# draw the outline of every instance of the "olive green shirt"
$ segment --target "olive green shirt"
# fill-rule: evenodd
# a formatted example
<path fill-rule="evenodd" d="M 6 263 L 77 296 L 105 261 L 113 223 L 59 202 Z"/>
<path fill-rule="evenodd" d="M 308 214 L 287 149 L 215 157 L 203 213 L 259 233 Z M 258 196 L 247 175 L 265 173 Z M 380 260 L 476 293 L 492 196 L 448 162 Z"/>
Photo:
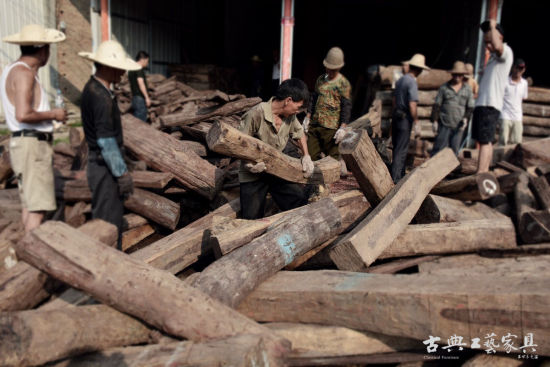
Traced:
<path fill-rule="evenodd" d="M 272 98 L 267 102 L 263 102 L 248 111 L 243 117 L 239 126 L 239 130 L 244 133 L 254 137 L 268 144 L 282 152 L 288 142 L 289 136 L 293 139 L 300 139 L 304 134 L 303 128 L 295 115 L 284 118 L 278 132 L 275 126 L 275 120 L 272 111 Z M 239 172 L 239 182 L 252 182 L 259 179 L 259 174 L 254 174 L 248 171 L 243 165 L 247 162 L 242 161 Z"/>

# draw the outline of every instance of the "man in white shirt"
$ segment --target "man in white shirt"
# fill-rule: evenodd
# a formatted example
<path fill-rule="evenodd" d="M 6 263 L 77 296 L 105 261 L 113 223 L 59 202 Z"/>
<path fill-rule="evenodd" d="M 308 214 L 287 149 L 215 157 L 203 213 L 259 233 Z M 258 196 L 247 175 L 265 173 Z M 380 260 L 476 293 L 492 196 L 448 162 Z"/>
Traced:
<path fill-rule="evenodd" d="M 480 84 L 479 93 L 473 115 L 472 130 L 472 136 L 480 145 L 479 159 L 477 173 L 488 172 L 492 161 L 493 151 L 492 145 L 495 135 L 497 123 L 503 106 L 504 94 L 505 89 L 508 82 L 508 77 L 513 61 L 513 52 L 511 48 L 503 42 L 503 28 L 492 19 L 482 23 L 481 28 L 484 34 L 484 41 L 487 49 L 491 52 L 491 56 L 484 70 Z"/>
<path fill-rule="evenodd" d="M 501 124 L 499 141 L 501 145 L 512 144 L 517 144 L 522 142 L 523 125 L 522 122 L 522 101 L 528 97 L 528 84 L 526 80 L 522 78 L 526 68 L 525 62 L 521 59 L 516 59 L 513 66 L 511 75 L 508 80 L 505 91 L 503 103 L 503 108 L 501 114 Z"/>

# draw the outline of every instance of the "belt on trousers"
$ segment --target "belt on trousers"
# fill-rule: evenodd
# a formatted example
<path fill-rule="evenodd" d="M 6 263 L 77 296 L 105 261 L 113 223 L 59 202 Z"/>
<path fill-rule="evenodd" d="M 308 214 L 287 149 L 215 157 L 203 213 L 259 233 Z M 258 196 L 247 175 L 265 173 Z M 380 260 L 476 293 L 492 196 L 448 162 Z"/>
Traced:
<path fill-rule="evenodd" d="M 48 132 L 42 132 L 35 130 L 28 130 L 24 130 L 16 131 L 12 133 L 13 138 L 14 137 L 34 137 L 41 141 L 53 142 L 53 134 Z"/>

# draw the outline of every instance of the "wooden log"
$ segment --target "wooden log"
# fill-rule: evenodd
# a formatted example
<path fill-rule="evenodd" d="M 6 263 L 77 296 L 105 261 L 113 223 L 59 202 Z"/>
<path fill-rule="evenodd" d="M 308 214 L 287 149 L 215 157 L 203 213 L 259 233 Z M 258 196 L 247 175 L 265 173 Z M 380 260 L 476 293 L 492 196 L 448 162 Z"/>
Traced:
<path fill-rule="evenodd" d="M 275 148 L 224 123 L 215 122 L 212 126 L 208 134 L 207 139 L 208 146 L 210 150 L 233 157 L 254 162 L 258 162 L 263 161 L 266 165 L 266 172 L 291 182 L 315 184 L 329 184 L 340 180 L 340 163 L 329 156 L 315 162 L 315 169 L 313 175 L 309 178 L 303 177 L 302 166 L 300 160 L 289 156 L 279 151 Z"/>
<path fill-rule="evenodd" d="M 525 364 L 520 358 L 518 353 L 518 357 L 513 356 L 501 355 L 497 355 L 484 353 L 482 354 L 478 354 L 467 360 L 461 367 L 485 367 L 490 365 L 496 367 L 519 367 Z"/>
<path fill-rule="evenodd" d="M 134 316 L 172 335 L 198 341 L 228 337 L 245 333 L 265 335 L 271 344 L 273 353 L 285 353 L 290 345 L 284 339 L 275 336 L 267 329 L 182 282 L 167 272 L 152 267 L 121 252 L 103 245 L 92 238 L 81 234 L 76 230 L 61 222 L 46 222 L 23 238 L 17 245 L 17 253 L 23 260 L 44 271 L 63 282 L 87 292 L 95 298 L 121 311 Z"/>
<path fill-rule="evenodd" d="M 503 168 L 508 171 L 510 172 L 514 172 L 525 173 L 527 172 L 522 168 L 515 165 L 509 162 L 505 161 L 499 161 L 501 162 L 497 162 L 497 166 Z"/>
<path fill-rule="evenodd" d="M 524 128 L 527 126 L 536 126 L 546 128 L 550 128 L 550 118 L 546 117 L 538 117 L 526 115 L 525 116 L 524 114 L 522 122 L 523 121 Z"/>
<path fill-rule="evenodd" d="M 306 252 L 337 234 L 341 226 L 341 217 L 336 206 L 332 200 L 327 198 L 300 208 L 290 213 L 286 213 L 283 217 L 268 228 L 266 234 L 254 240 L 247 245 L 236 250 L 218 260 L 203 270 L 193 284 L 197 288 L 214 297 L 223 303 L 231 307 L 235 307 L 260 283 Z"/>
<path fill-rule="evenodd" d="M 458 283 L 456 275 L 446 276 L 423 274 L 401 275 L 368 274 L 334 271 L 318 271 L 288 272 L 282 271 L 265 281 L 239 305 L 239 311 L 258 321 L 267 322 L 296 322 L 338 326 L 424 340 L 430 335 L 443 337 L 458 334 L 468 341 L 475 337 L 482 338 L 489 333 L 504 335 L 509 332 L 518 336 L 518 341 L 531 332 L 536 340 L 547 340 L 549 333 L 547 325 L 550 321 L 547 304 L 550 300 L 550 291 L 546 285 L 547 280 L 541 276 L 511 277 L 470 275 L 461 277 Z M 539 355 L 550 355 L 550 346 L 534 342 Z"/>
<path fill-rule="evenodd" d="M 65 207 L 64 214 L 65 222 L 75 228 L 79 227 L 85 223 L 86 219 L 85 212 L 88 211 L 89 213 L 88 206 L 85 202 L 78 202 L 73 206 L 66 205 Z"/>
<path fill-rule="evenodd" d="M 382 160 L 366 131 L 361 130 L 359 131 L 352 131 L 348 133 L 339 145 L 339 151 L 346 164 L 347 168 L 352 172 L 368 201 L 374 206 L 381 202 L 394 185 L 387 167 Z"/>
<path fill-rule="evenodd" d="M 382 125 L 381 121 L 382 105 L 382 101 L 379 99 L 375 99 L 372 105 L 369 109 L 368 113 L 360 117 L 347 125 L 353 129 L 366 129 L 367 131 L 372 130 L 372 136 L 382 137 Z"/>
<path fill-rule="evenodd" d="M 536 87 L 529 87 L 528 90 L 528 96 L 526 100 L 524 100 L 528 102 L 543 103 L 550 103 L 550 89 L 546 88 Z"/>
<path fill-rule="evenodd" d="M 370 264 L 394 241 L 398 234 L 402 231 L 415 215 L 431 188 L 458 165 L 458 161 L 450 149 L 444 149 L 427 162 L 414 170 L 398 183 L 375 209 L 356 227 L 343 239 L 331 249 L 330 254 L 332 261 L 341 269 L 362 269 Z"/>
<path fill-rule="evenodd" d="M 147 171 L 132 171 L 131 174 L 135 187 L 146 188 L 159 189 L 163 189 L 174 177 L 172 173 L 161 172 Z"/>
<path fill-rule="evenodd" d="M 537 243 L 550 242 L 550 209 L 546 209 L 544 210 L 529 211 L 522 214 L 518 230 L 520 234 L 521 238 L 524 243 L 532 244 Z"/>
<path fill-rule="evenodd" d="M 378 265 L 368 267 L 365 271 L 369 273 L 382 274 L 392 274 L 412 267 L 417 266 L 425 262 L 432 261 L 440 257 L 441 256 L 430 255 L 426 255 L 428 256 L 412 257 L 413 258 L 398 259 Z"/>
<path fill-rule="evenodd" d="M 227 366 L 244 367 L 255 367 L 284 366 L 283 360 L 277 359 L 268 358 L 268 350 L 262 337 L 255 335 L 241 335 L 225 339 L 196 343 L 190 341 L 174 342 L 167 344 L 158 344 L 120 348 L 111 348 L 104 351 L 73 358 L 51 365 L 57 367 L 93 367 L 97 366 L 108 367 L 130 366 L 137 367 L 161 366 L 196 367 Z"/>
<path fill-rule="evenodd" d="M 176 126 L 187 125 L 202 121 L 211 119 L 215 117 L 221 117 L 230 115 L 241 112 L 245 112 L 261 102 L 261 98 L 257 97 L 246 98 L 226 103 L 220 107 L 211 112 L 202 114 L 196 114 L 192 117 L 187 113 L 181 114 L 177 113 L 160 117 L 161 123 L 165 126 Z"/>
<path fill-rule="evenodd" d="M 523 112 L 525 115 L 529 115 L 541 117 L 550 117 L 550 106 L 542 104 L 525 103 L 525 101 L 522 105 Z"/>
<path fill-rule="evenodd" d="M 126 231 L 122 234 L 122 251 L 126 252 L 128 250 L 142 241 L 154 233 L 156 231 L 148 224 L 144 224 L 144 225 L 130 229 Z"/>
<path fill-rule="evenodd" d="M 486 249 L 507 249 L 516 247 L 516 234 L 514 225 L 510 218 L 499 218 L 471 220 L 466 220 L 458 222 L 411 225 L 407 226 L 405 230 L 398 235 L 391 245 L 380 254 L 379 259 L 424 255 L 473 252 Z"/>
<path fill-rule="evenodd" d="M 522 143 L 517 145 L 509 161 L 514 164 L 523 168 L 526 169 L 530 166 L 537 166 L 550 163 L 550 151 L 547 146 L 550 146 L 550 138 L 543 139 L 539 139 L 532 141 Z"/>
<path fill-rule="evenodd" d="M 172 77 L 165 80 L 158 85 L 153 89 L 152 98 L 155 99 L 162 95 L 170 92 L 176 89 L 177 87 L 176 77 Z"/>
<path fill-rule="evenodd" d="M 13 169 L 12 171 L 9 155 L 9 151 L 4 151 L 4 152 L 0 154 L 0 182 L 4 181 L 13 175 Z"/>
<path fill-rule="evenodd" d="M 519 175 L 517 182 L 514 188 L 514 197 L 516 213 L 515 214 L 517 224 L 521 223 L 523 215 L 528 212 L 536 210 L 537 206 L 536 200 L 533 193 L 529 187 L 529 179 L 528 174 L 524 173 Z M 521 230 L 520 233 L 521 236 Z"/>
<path fill-rule="evenodd" d="M 430 195 L 437 206 L 440 213 L 440 218 L 441 222 L 455 222 L 471 220 L 486 219 L 493 219 L 504 218 L 507 217 L 485 204 L 480 202 L 476 202 L 469 204 L 463 202 L 459 200 L 444 197 L 436 195 Z"/>
<path fill-rule="evenodd" d="M 538 200 L 540 208 L 545 209 L 550 209 L 550 185 L 545 176 L 535 177 L 530 179 L 530 182 L 532 190 Z"/>
<path fill-rule="evenodd" d="M 195 153 L 183 147 L 180 142 L 169 135 L 159 131 L 126 113 L 122 118 L 124 133 L 124 144 L 130 151 L 149 166 L 159 171 L 172 173 L 177 181 L 187 187 L 212 200 L 220 188 L 223 180 L 223 172 L 201 158 Z"/>
<path fill-rule="evenodd" d="M 136 188 L 131 196 L 124 202 L 124 206 L 128 209 L 174 231 L 178 223 L 180 214 L 180 205 L 172 201 L 154 193 Z"/>
<path fill-rule="evenodd" d="M 451 74 L 446 70 L 436 69 L 432 69 L 428 71 L 423 71 L 417 79 L 418 87 L 420 89 L 425 89 L 429 90 L 438 89 L 442 85 L 451 79 Z M 380 73 L 382 85 L 391 85 L 397 81 L 393 79 L 394 74 L 394 70 L 401 70 L 403 66 L 391 65 L 386 67 L 380 66 Z"/>
<path fill-rule="evenodd" d="M 201 141 L 207 142 L 206 141 L 206 137 L 212 125 L 211 123 L 207 122 L 201 122 L 188 126 L 183 126 L 180 128 L 192 137 Z"/>
<path fill-rule="evenodd" d="M 132 229 L 137 227 L 142 226 L 148 223 L 147 219 L 134 213 L 130 213 L 123 216 L 123 229 L 126 230 Z"/>
<path fill-rule="evenodd" d="M 44 273 L 24 262 L 17 262 L 17 264 L 8 271 L 0 273 L 0 311 L 13 311 L 29 309 L 37 305 L 49 296 L 59 286 L 58 282 L 48 276 Z M 118 234 L 115 226 L 100 219 L 96 219 L 88 222 L 78 229 L 89 236 L 93 236 L 100 241 L 108 245 L 116 244 Z"/>
<path fill-rule="evenodd" d="M 549 137 L 550 135 L 550 127 L 545 127 L 529 125 L 524 125 L 523 128 L 523 135 L 528 136 L 545 137 Z"/>
<path fill-rule="evenodd" d="M 518 172 L 514 172 L 509 174 L 501 176 L 498 177 L 499 186 L 500 188 L 500 192 L 504 194 L 509 194 L 513 192 L 516 185 L 520 176 L 523 174 Z"/>
<path fill-rule="evenodd" d="M 465 201 L 478 201 L 487 199 L 493 196 L 499 192 L 499 182 L 493 173 L 487 172 L 464 177 L 439 183 L 431 191 L 432 194 L 441 195 Z"/>
<path fill-rule="evenodd" d="M 133 318 L 104 305 L 92 305 L 65 309 L 45 311 L 41 310 L 23 311 L 8 313 L 0 313 L 0 330 L 3 330 L 0 346 L 0 365 L 4 366 L 27 365 L 41 365 L 48 362 L 88 352 L 97 351 L 118 346 L 147 343 L 153 341 L 154 331 L 142 323 Z"/>

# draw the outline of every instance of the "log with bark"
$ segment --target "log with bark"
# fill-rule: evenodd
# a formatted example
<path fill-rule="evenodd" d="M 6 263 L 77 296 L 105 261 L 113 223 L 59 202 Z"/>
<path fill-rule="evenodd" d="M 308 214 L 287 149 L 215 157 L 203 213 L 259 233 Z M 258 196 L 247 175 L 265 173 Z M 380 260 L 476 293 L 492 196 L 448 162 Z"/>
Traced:
<path fill-rule="evenodd" d="M 201 158 L 194 152 L 186 148 L 176 139 L 158 130 L 128 114 L 122 116 L 122 122 L 124 130 L 124 144 L 136 157 L 146 162 L 148 166 L 159 171 L 172 173 L 177 181 L 189 188 L 212 200 L 220 188 L 223 180 L 223 171 L 217 168 Z"/>
<path fill-rule="evenodd" d="M 371 264 L 396 238 L 399 234 L 413 218 L 433 186 L 443 178 L 459 164 L 451 149 L 446 148 L 437 154 L 427 162 L 410 173 L 396 185 L 376 208 L 343 239 L 331 249 L 330 256 L 339 269 L 359 270 Z"/>
<path fill-rule="evenodd" d="M 145 190 L 139 189 L 136 188 L 131 196 L 124 202 L 124 206 L 128 209 L 161 225 L 174 230 L 178 224 L 180 213 L 180 205 L 164 197 Z"/>
<path fill-rule="evenodd" d="M 525 101 L 529 102 L 542 103 L 550 103 L 550 89 L 537 87 L 529 87 L 528 90 L 528 96 Z"/>
<path fill-rule="evenodd" d="M 108 247 L 61 222 L 46 222 L 23 238 L 17 245 L 17 253 L 25 261 L 58 279 L 76 288 L 83 290 L 104 303 L 110 305 L 116 309 L 134 316 L 172 335 L 198 341 L 222 338 L 249 333 L 265 336 L 270 345 L 270 350 L 274 355 L 287 353 L 289 346 L 288 342 L 247 318 L 196 289 L 185 284 L 169 273 L 154 268 L 119 251 Z"/>
<path fill-rule="evenodd" d="M 313 175 L 309 178 L 304 178 L 302 170 L 302 165 L 299 159 L 291 157 L 281 152 L 275 148 L 224 123 L 215 122 L 209 131 L 207 137 L 208 147 L 213 151 L 233 157 L 254 162 L 264 162 L 266 166 L 266 172 L 291 182 L 315 184 L 329 184 L 340 180 L 340 163 L 331 157 L 326 157 L 318 161 L 314 162 L 315 168 Z"/>
<path fill-rule="evenodd" d="M 526 115 L 528 115 L 540 117 L 550 117 L 550 106 L 542 104 L 525 103 L 525 101 L 522 105 L 523 113 Z"/>
<path fill-rule="evenodd" d="M 499 192 L 499 182 L 493 173 L 488 172 L 486 173 L 481 173 L 452 180 L 442 182 L 435 186 L 431 191 L 432 194 L 453 198 L 464 201 L 478 201 L 487 199 L 493 196 Z"/>
<path fill-rule="evenodd" d="M 135 187 L 157 189 L 163 189 L 174 177 L 172 173 L 161 172 L 147 171 L 135 171 L 130 173 L 131 174 Z"/>
<path fill-rule="evenodd" d="M 267 280 L 239 305 L 239 311 L 260 322 L 297 322 L 339 326 L 423 340 L 428 339 L 429 335 L 444 337 L 456 334 L 467 340 L 493 333 L 504 335 L 509 332 L 518 336 L 519 341 L 530 332 L 537 340 L 547 340 L 550 336 L 548 326 L 550 315 L 547 305 L 550 300 L 550 289 L 546 286 L 547 278 L 539 276 L 508 277 L 472 274 L 458 278 L 454 275 L 443 276 L 426 274 L 396 275 L 370 274 L 335 271 L 318 271 L 288 272 L 282 271 Z M 550 355 L 550 346 L 535 341 L 537 354 Z"/>
<path fill-rule="evenodd" d="M 268 228 L 266 234 L 257 238 L 248 244 L 219 259 L 203 270 L 193 284 L 197 288 L 219 300 L 230 307 L 236 307 L 258 284 L 289 264 L 297 257 L 334 236 L 339 232 L 341 225 L 341 217 L 337 207 L 331 199 L 327 198 L 317 202 L 307 205 L 285 214 Z"/>

